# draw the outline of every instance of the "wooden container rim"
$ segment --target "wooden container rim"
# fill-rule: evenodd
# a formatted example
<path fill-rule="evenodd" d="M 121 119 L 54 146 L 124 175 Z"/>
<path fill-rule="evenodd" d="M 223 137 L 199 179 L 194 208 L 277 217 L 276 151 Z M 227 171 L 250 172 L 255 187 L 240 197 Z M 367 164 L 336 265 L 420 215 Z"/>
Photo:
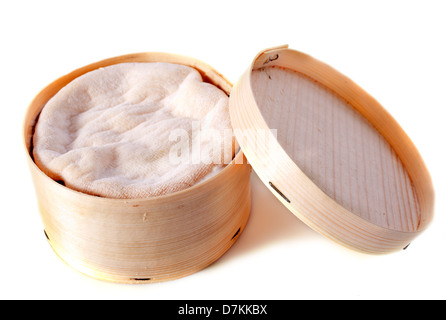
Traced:
<path fill-rule="evenodd" d="M 135 202 L 168 199 L 174 197 L 181 196 L 198 188 L 207 183 L 212 183 L 227 171 L 230 165 L 248 164 L 240 147 L 231 162 L 215 175 L 188 188 L 164 195 L 146 198 L 137 198 L 125 199 L 100 197 L 81 192 L 67 187 L 58 183 L 45 174 L 36 164 L 31 155 L 32 151 L 32 138 L 35 125 L 37 123 L 39 114 L 46 104 L 59 90 L 78 77 L 91 71 L 104 67 L 120 63 L 159 62 L 179 64 L 188 66 L 194 68 L 202 75 L 203 81 L 213 84 L 222 90 L 229 96 L 233 84 L 209 65 L 197 59 L 188 56 L 175 54 L 164 52 L 141 52 L 117 56 L 101 60 L 87 65 L 74 70 L 65 75 L 58 78 L 42 89 L 33 99 L 26 110 L 22 126 L 22 137 L 27 155 L 28 162 L 37 173 L 44 176 L 49 182 L 54 184 L 68 192 L 81 196 L 93 198 L 99 201 L 112 201 L 118 203 L 130 203 Z"/>
<path fill-rule="evenodd" d="M 237 139 L 246 157 L 262 181 L 281 202 L 296 216 L 315 230 L 338 243 L 356 250 L 371 253 L 382 253 L 404 248 L 412 239 L 426 228 L 433 218 L 434 192 L 431 178 L 423 160 L 413 143 L 404 131 L 391 115 L 372 97 L 368 93 L 347 77 L 328 65 L 306 54 L 288 48 L 288 45 L 264 49 L 254 58 L 250 66 L 233 88 L 230 100 L 230 112 Z M 299 72 L 320 83 L 346 100 L 369 121 L 390 144 L 404 165 L 411 179 L 420 203 L 420 221 L 416 232 L 397 230 L 377 225 L 358 216 L 343 207 L 327 195 L 304 173 L 298 167 L 274 137 L 276 154 L 262 153 L 263 157 L 271 157 L 267 166 L 260 158 L 258 150 L 250 147 L 252 140 L 237 136 L 238 129 L 257 129 L 270 130 L 258 106 L 252 89 L 251 78 L 252 71 L 269 66 L 278 66 Z M 326 225 L 316 223 L 313 217 L 305 213 L 290 202 L 290 194 L 281 192 L 294 184 L 286 180 L 283 167 L 291 171 L 292 180 L 297 176 L 311 186 L 311 192 L 315 192 L 319 203 L 313 205 L 318 208 L 321 219 L 326 219 Z M 377 125 L 378 119 L 386 119 L 385 124 Z M 373 248 L 366 243 L 369 241 L 377 241 Z M 252 115 L 251 119 L 242 119 L 248 113 Z M 346 230 L 350 226 L 354 226 L 354 230 Z M 381 241 L 386 243 L 381 249 Z M 295 197 L 302 199 L 302 194 Z M 276 167 L 271 170 L 271 165 Z M 298 189 L 289 188 L 293 191 Z M 340 231 L 335 228 L 344 229 Z"/>

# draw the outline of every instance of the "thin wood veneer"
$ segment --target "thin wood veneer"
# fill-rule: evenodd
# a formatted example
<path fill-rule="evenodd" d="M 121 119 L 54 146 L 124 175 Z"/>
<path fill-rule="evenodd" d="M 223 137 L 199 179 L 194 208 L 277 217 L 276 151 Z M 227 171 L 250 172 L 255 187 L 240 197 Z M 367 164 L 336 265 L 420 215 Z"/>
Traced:
<path fill-rule="evenodd" d="M 165 62 L 187 65 L 198 70 L 205 81 L 219 87 L 229 95 L 232 86 L 230 82 L 208 65 L 192 58 L 166 53 L 137 53 L 103 60 L 78 69 L 56 80 L 41 91 L 30 104 L 25 116 L 23 132 L 24 143 L 46 236 L 54 251 L 68 264 L 83 273 L 104 280 L 127 283 L 150 283 L 176 279 L 197 272 L 215 261 L 229 249 L 243 231 L 249 217 L 251 205 L 250 180 L 251 167 L 247 163 L 242 150 L 238 152 L 232 162 L 212 178 L 184 190 L 158 197 L 138 199 L 112 199 L 93 196 L 72 190 L 53 180 L 43 173 L 34 162 L 32 158 L 32 137 L 35 124 L 38 120 L 38 115 L 49 99 L 72 80 L 92 70 L 119 63 L 132 62 Z"/>
<path fill-rule="evenodd" d="M 412 142 L 391 115 L 374 99 L 351 80 L 326 64 L 286 46 L 260 52 L 232 90 L 230 102 L 231 119 L 238 141 L 250 163 L 263 182 L 291 212 L 311 227 L 327 237 L 349 248 L 367 253 L 387 253 L 403 249 L 428 226 L 433 216 L 434 193 L 430 176 L 421 157 Z M 269 132 L 260 140 L 259 133 Z M 277 129 L 276 137 L 271 129 Z"/>
<path fill-rule="evenodd" d="M 347 102 L 332 91 L 298 72 L 278 67 L 268 67 L 253 71 L 252 78 L 253 91 L 260 110 L 270 128 L 277 129 L 278 141 L 292 159 L 312 181 L 328 195 L 348 210 L 373 223 L 383 227 L 401 231 L 415 231 L 420 221 L 420 212 L 415 191 L 405 168 L 391 146 L 367 120 Z"/>

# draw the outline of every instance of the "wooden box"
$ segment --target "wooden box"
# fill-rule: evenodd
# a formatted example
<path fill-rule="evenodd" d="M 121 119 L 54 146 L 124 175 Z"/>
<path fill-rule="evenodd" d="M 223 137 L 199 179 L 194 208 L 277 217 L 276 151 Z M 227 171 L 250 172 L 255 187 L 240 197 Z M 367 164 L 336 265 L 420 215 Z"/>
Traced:
<path fill-rule="evenodd" d="M 58 183 L 47 176 L 37 167 L 32 158 L 32 139 L 34 126 L 41 110 L 49 99 L 72 80 L 92 70 L 119 63 L 130 62 L 166 62 L 185 65 L 195 68 L 202 74 L 204 81 L 214 84 L 229 95 L 232 86 L 226 79 L 208 65 L 191 58 L 163 53 L 141 53 L 121 56 L 97 62 L 74 71 L 50 84 L 37 95 L 27 110 L 24 123 L 24 140 L 27 152 L 27 159 L 37 195 L 37 199 L 47 238 L 53 249 L 63 260 L 76 269 L 88 275 L 105 280 L 128 283 L 155 282 L 179 278 L 195 272 L 211 264 L 230 248 L 242 232 L 249 217 L 251 203 L 250 190 L 250 177 L 251 167 L 247 164 L 242 151 L 238 152 L 232 162 L 214 177 L 190 188 L 172 194 L 146 199 L 112 199 L 93 196 L 72 190 Z"/>
<path fill-rule="evenodd" d="M 386 253 L 403 249 L 428 226 L 433 217 L 434 193 L 431 179 L 423 160 L 412 142 L 395 120 L 379 103 L 351 80 L 329 66 L 307 55 L 284 46 L 261 51 L 232 90 L 230 102 L 231 121 L 238 141 L 250 163 L 263 182 L 290 211 L 316 231 L 349 248 L 366 253 Z M 259 137 L 259 133 L 267 133 L 266 137 Z M 277 130 L 275 136 L 271 129 Z"/>
<path fill-rule="evenodd" d="M 46 235 L 55 252 L 67 263 L 83 273 L 105 280 L 133 283 L 154 282 L 178 278 L 200 270 L 219 258 L 237 239 L 247 223 L 251 205 L 250 184 L 251 166 L 269 189 L 294 215 L 323 235 L 350 249 L 366 253 L 387 253 L 403 249 L 428 226 L 433 217 L 434 193 L 430 176 L 418 151 L 400 126 L 380 104 L 351 80 L 329 66 L 307 55 L 284 46 L 261 51 L 234 87 L 222 76 L 208 65 L 191 58 L 162 53 L 144 53 L 127 55 L 104 60 L 76 70 L 52 83 L 37 95 L 26 113 L 24 129 L 24 141 Z M 232 162 L 213 178 L 183 191 L 164 196 L 147 199 L 118 200 L 95 197 L 71 190 L 50 179 L 34 164 L 32 157 L 32 136 L 37 117 L 47 101 L 70 81 L 91 70 L 122 62 L 168 62 L 187 65 L 197 69 L 206 81 L 215 85 L 230 95 L 229 106 L 232 125 L 241 148 Z"/>

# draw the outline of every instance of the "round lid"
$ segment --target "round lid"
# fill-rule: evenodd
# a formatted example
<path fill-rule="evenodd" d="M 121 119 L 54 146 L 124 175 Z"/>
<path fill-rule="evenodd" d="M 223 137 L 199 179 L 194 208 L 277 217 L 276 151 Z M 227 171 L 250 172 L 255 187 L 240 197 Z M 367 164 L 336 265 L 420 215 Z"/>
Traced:
<path fill-rule="evenodd" d="M 428 224 L 433 216 L 434 194 L 431 179 L 423 161 L 414 145 L 390 114 L 374 99 L 352 81 L 329 66 L 307 55 L 284 46 L 261 51 L 232 90 L 230 98 L 230 115 L 236 137 L 244 153 L 261 180 L 292 213 L 316 231 L 349 248 L 368 253 L 384 253 L 404 249 Z"/>

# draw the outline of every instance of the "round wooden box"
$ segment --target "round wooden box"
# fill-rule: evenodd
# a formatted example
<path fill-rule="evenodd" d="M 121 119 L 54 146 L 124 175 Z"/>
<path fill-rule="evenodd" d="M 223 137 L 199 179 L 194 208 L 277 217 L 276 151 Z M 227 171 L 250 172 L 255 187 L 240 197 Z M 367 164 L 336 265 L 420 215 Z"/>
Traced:
<path fill-rule="evenodd" d="M 179 278 L 201 270 L 216 260 L 228 250 L 241 234 L 247 222 L 250 212 L 251 201 L 250 192 L 250 179 L 251 167 L 247 164 L 242 151 L 238 152 L 232 162 L 215 176 L 186 190 L 158 197 L 143 199 L 112 199 L 93 196 L 72 190 L 58 183 L 47 176 L 37 167 L 32 158 L 32 141 L 33 131 L 40 112 L 49 99 L 72 80 L 92 70 L 119 63 L 130 62 L 166 62 L 185 65 L 195 68 L 202 74 L 204 81 L 214 84 L 229 95 L 232 85 L 222 76 L 208 65 L 188 57 L 162 53 L 138 53 L 108 59 L 94 63 L 76 70 L 50 84 L 35 97 L 27 110 L 24 122 L 24 141 L 27 153 L 27 159 L 36 191 L 39 208 L 47 238 L 55 252 L 67 263 L 82 273 L 105 280 L 128 283 L 138 283 L 157 282 Z"/>
<path fill-rule="evenodd" d="M 434 194 L 431 178 L 419 153 L 407 135 L 387 111 L 374 99 L 351 80 L 329 66 L 307 55 L 284 47 L 270 48 L 260 52 L 232 90 L 230 101 L 231 120 L 238 142 L 253 168 L 263 182 L 291 212 L 315 230 L 346 247 L 367 253 L 385 253 L 403 249 L 427 227 L 433 216 Z"/>

